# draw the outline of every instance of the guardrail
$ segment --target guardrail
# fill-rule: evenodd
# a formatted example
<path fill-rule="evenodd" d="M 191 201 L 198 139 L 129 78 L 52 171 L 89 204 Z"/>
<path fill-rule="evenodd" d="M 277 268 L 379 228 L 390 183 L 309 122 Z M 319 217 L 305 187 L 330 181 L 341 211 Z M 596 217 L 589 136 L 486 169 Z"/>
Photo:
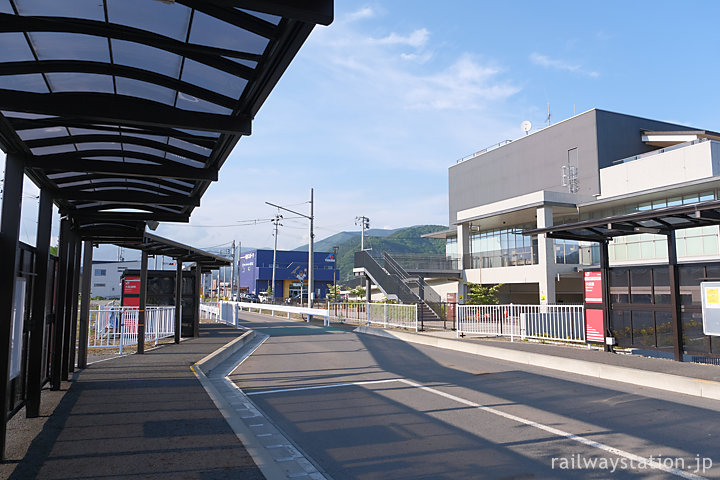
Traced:
<path fill-rule="evenodd" d="M 238 327 L 238 312 L 243 310 L 261 313 L 268 312 L 273 316 L 277 313 L 284 313 L 288 319 L 292 313 L 308 316 L 307 321 L 313 316 L 323 318 L 325 326 L 331 323 L 356 323 L 380 325 L 386 327 L 391 326 L 418 330 L 417 306 L 413 304 L 344 303 L 331 303 L 327 309 L 288 306 L 259 303 L 233 302 L 211 302 L 201 304 L 201 314 L 206 319 Z"/>
<path fill-rule="evenodd" d="M 121 355 L 124 347 L 138 344 L 138 307 L 111 307 L 90 311 L 90 322 L 88 342 L 88 348 L 118 348 Z M 145 342 L 153 341 L 156 346 L 160 339 L 174 336 L 175 330 L 175 306 L 148 306 L 145 312 Z"/>
<path fill-rule="evenodd" d="M 251 311 L 256 310 L 258 313 L 269 312 L 274 316 L 276 312 L 285 313 L 288 319 L 292 313 L 308 316 L 307 321 L 313 316 L 322 317 L 325 325 L 329 325 L 328 316 L 328 310 L 324 309 L 260 303 L 240 302 L 222 301 L 224 302 L 214 302 L 202 303 L 200 307 L 201 313 L 207 319 L 235 326 L 238 326 L 238 311 L 246 310 Z"/>
<path fill-rule="evenodd" d="M 333 303 L 329 304 L 329 323 L 358 323 L 379 325 L 385 327 L 391 326 L 412 329 L 418 332 L 417 305 L 411 304 L 389 304 L 369 303 Z"/>
<path fill-rule="evenodd" d="M 457 317 L 456 330 L 457 336 L 470 335 L 505 336 L 512 339 L 516 337 L 579 343 L 586 343 L 585 330 L 584 309 L 583 305 L 514 305 L 458 305 L 457 310 Z"/>

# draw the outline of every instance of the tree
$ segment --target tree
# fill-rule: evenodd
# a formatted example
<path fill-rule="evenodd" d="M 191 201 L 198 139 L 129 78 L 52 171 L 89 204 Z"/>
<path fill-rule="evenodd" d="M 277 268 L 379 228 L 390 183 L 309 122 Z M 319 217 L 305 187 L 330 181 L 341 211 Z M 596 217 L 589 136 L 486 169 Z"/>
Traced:
<path fill-rule="evenodd" d="M 340 293 L 343 288 L 343 286 L 339 284 L 336 285 L 336 288 L 334 292 L 334 285 L 332 284 L 327 284 L 327 296 L 328 300 L 335 302 L 336 302 L 339 297 L 340 297 Z"/>
<path fill-rule="evenodd" d="M 499 305 L 498 292 L 502 284 L 490 286 L 485 286 L 480 284 L 468 283 L 467 286 L 467 297 L 466 304 L 475 305 Z"/>
<path fill-rule="evenodd" d="M 366 292 L 365 288 L 358 286 L 354 288 L 350 290 L 349 289 L 349 294 L 358 297 L 362 298 L 366 296 Z"/>

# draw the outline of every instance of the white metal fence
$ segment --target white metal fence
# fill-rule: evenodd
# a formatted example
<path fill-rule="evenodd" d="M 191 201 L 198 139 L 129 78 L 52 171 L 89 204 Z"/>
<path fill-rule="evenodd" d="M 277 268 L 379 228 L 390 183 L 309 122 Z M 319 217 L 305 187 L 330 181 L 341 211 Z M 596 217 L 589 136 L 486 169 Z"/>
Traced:
<path fill-rule="evenodd" d="M 121 354 L 124 347 L 138 344 L 138 307 L 108 307 L 90 311 L 90 328 L 88 340 L 88 348 L 118 348 Z M 156 346 L 160 339 L 174 336 L 175 330 L 175 306 L 152 306 L 146 307 L 145 322 L 145 342 L 153 342 Z"/>
<path fill-rule="evenodd" d="M 585 332 L 584 309 L 583 305 L 458 305 L 457 310 L 457 335 L 489 335 L 539 339 L 581 343 L 585 343 Z"/>
<path fill-rule="evenodd" d="M 330 304 L 328 309 L 299 307 L 258 303 L 232 302 L 209 302 L 201 304 L 201 314 L 204 319 L 238 326 L 238 311 L 246 310 L 261 313 L 284 314 L 289 318 L 292 313 L 323 318 L 326 325 L 333 323 L 349 323 L 372 324 L 386 327 L 391 326 L 418 330 L 417 305 L 362 303 L 338 303 Z"/>
<path fill-rule="evenodd" d="M 379 325 L 385 327 L 391 326 L 418 330 L 417 309 L 417 305 L 403 304 L 359 303 L 331 303 L 329 306 L 329 321 L 337 323 L 357 323 Z"/>

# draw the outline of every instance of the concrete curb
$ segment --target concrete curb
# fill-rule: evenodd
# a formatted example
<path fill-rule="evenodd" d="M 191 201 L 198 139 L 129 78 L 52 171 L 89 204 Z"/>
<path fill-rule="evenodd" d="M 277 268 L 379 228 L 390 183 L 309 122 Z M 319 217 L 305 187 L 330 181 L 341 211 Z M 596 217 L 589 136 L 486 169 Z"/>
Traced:
<path fill-rule="evenodd" d="M 248 343 L 255 338 L 256 332 L 249 330 L 246 333 L 213 352 L 197 362 L 196 362 L 195 366 L 203 371 L 205 375 L 209 376 L 214 368 L 234 354 Z"/>
<path fill-rule="evenodd" d="M 503 360 L 608 380 L 620 382 L 711 399 L 720 400 L 720 382 L 649 371 L 568 358 L 482 345 L 455 340 L 396 331 L 389 331 L 371 327 L 361 326 L 353 330 L 359 333 L 369 334 L 394 339 Z"/>
<path fill-rule="evenodd" d="M 226 377 L 269 337 L 261 333 L 250 330 L 241 336 L 198 361 L 191 368 L 213 402 L 263 474 L 267 479 L 277 479 L 301 477 L 311 480 L 331 480 L 329 476 L 321 474 L 310 461 L 290 443 L 283 433 L 278 431 L 246 395 Z M 261 426 L 272 433 L 259 434 L 252 429 Z M 264 445 L 260 438 L 272 438 L 276 445 Z M 232 360 L 233 355 L 239 357 Z M 285 456 L 279 459 L 277 455 Z"/>

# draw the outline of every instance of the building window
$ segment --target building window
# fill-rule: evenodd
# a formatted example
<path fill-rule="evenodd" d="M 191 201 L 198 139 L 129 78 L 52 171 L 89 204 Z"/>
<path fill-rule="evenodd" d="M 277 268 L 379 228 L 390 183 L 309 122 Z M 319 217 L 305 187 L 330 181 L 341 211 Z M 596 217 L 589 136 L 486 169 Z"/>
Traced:
<path fill-rule="evenodd" d="M 452 258 L 457 258 L 458 250 L 457 237 L 450 237 L 446 239 L 446 256 Z"/>
<path fill-rule="evenodd" d="M 556 264 L 580 264 L 580 244 L 578 241 L 570 240 L 566 240 L 554 239 L 555 259 Z"/>
<path fill-rule="evenodd" d="M 470 239 L 471 259 L 471 268 L 490 268 L 538 264 L 538 251 L 537 236 L 526 236 L 521 233 L 523 229 L 535 228 L 529 225 L 527 226 L 519 226 L 513 229 L 506 229 L 486 231 L 472 235 Z"/>
<path fill-rule="evenodd" d="M 104 287 L 107 285 L 104 283 L 95 283 L 94 282 L 93 287 Z"/>
<path fill-rule="evenodd" d="M 106 276 L 106 269 L 95 269 L 95 276 Z"/>

